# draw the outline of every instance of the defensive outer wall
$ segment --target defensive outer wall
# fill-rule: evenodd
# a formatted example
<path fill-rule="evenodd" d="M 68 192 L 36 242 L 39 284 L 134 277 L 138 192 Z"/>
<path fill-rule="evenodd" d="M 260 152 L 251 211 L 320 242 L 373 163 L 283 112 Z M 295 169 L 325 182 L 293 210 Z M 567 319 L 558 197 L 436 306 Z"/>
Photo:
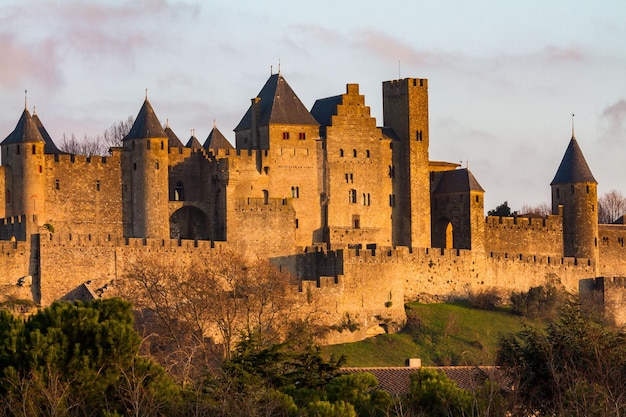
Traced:
<path fill-rule="evenodd" d="M 358 323 L 358 331 L 333 332 L 327 342 L 334 343 L 358 340 L 381 332 L 397 330 L 405 321 L 404 302 L 425 296 L 456 297 L 462 298 L 485 289 L 495 289 L 507 293 L 527 290 L 531 287 L 544 284 L 550 278 L 558 278 L 568 291 L 577 292 L 581 281 L 594 276 L 594 266 L 588 260 L 582 259 L 450 249 L 419 249 L 372 247 L 364 249 L 327 249 L 322 246 L 306 247 L 296 255 L 273 258 L 272 262 L 278 267 L 296 273 L 301 283 L 293 290 L 294 302 L 301 316 L 315 316 L 319 323 L 338 328 L 348 320 Z M 95 296 L 116 295 L 116 286 L 131 266 L 155 258 L 177 259 L 181 263 L 201 262 L 229 248 L 226 242 L 160 239 L 120 238 L 103 235 L 62 235 L 41 229 L 39 234 L 29 234 L 27 240 L 0 241 L 0 247 L 5 267 L 0 272 L 0 284 L 6 294 L 21 298 L 30 298 L 43 305 L 65 297 L 84 287 Z M 32 227 L 23 216 L 0 229 L 17 231 Z M 613 285 L 617 295 L 605 295 L 612 305 L 621 305 L 626 290 L 620 285 Z"/>

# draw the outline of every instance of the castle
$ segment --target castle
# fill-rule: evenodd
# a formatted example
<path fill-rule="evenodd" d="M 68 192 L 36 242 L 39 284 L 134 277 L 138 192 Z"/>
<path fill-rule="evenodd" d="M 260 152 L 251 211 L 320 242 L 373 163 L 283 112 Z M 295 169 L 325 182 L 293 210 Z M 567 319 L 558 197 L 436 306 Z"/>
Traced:
<path fill-rule="evenodd" d="M 378 127 L 356 84 L 348 84 L 344 94 L 317 100 L 309 112 L 280 73 L 271 75 L 235 128 L 235 148 L 215 126 L 203 145 L 193 135 L 185 146 L 168 125 L 165 129 L 146 98 L 122 147 L 111 148 L 109 156 L 87 157 L 60 152 L 37 115 L 24 110 L 14 130 L 0 144 L 0 291 L 6 295 L 25 297 L 43 305 L 82 291 L 97 297 L 121 279 L 130 264 L 148 253 L 166 260 L 196 259 L 226 248 L 254 257 L 263 257 L 298 276 L 302 307 L 315 298 L 322 322 L 335 323 L 347 315 L 360 323 L 360 330 L 349 336 L 356 339 L 378 332 L 383 324 L 401 324 L 404 318 L 403 302 L 427 294 L 439 296 L 464 295 L 483 290 L 522 291 L 556 278 L 571 291 L 598 286 L 611 289 L 616 306 L 621 303 L 622 279 L 612 277 L 626 276 L 626 226 L 597 224 L 597 184 L 573 134 L 552 183 L 552 214 L 545 217 L 484 217 L 484 191 L 470 171 L 452 163 L 429 160 L 428 79 L 410 78 L 383 82 L 383 127 Z"/>

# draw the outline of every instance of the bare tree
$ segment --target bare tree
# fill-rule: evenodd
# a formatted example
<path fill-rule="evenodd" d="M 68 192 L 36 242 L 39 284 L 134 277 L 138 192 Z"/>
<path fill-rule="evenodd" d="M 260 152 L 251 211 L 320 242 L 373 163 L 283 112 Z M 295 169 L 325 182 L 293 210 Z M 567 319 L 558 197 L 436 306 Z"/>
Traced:
<path fill-rule="evenodd" d="M 598 200 L 598 219 L 599 223 L 607 224 L 612 223 L 626 213 L 626 198 L 620 191 L 612 190 L 601 196 Z"/>
<path fill-rule="evenodd" d="M 152 345 L 151 353 L 161 355 L 157 359 L 183 384 L 191 383 L 208 368 L 214 367 L 216 347 L 212 340 L 218 339 L 222 347 L 220 359 L 228 359 L 235 343 L 242 334 L 253 336 L 267 343 L 277 342 L 280 337 L 280 330 L 289 318 L 292 275 L 278 271 L 267 261 L 247 262 L 234 252 L 222 252 L 206 258 L 204 262 L 175 266 L 147 257 L 137 261 L 126 275 L 123 291 L 139 310 L 138 322 L 143 328 L 147 346 Z"/>
<path fill-rule="evenodd" d="M 521 209 L 520 212 L 522 216 L 530 214 L 537 215 L 545 217 L 551 214 L 551 206 L 547 203 L 544 202 L 537 205 L 524 204 Z"/>
<path fill-rule="evenodd" d="M 95 137 L 84 136 L 82 140 L 78 140 L 72 132 L 70 139 L 63 133 L 63 139 L 60 146 L 61 150 L 70 154 L 90 156 L 97 155 L 104 156 L 108 154 L 111 147 L 117 147 L 122 146 L 122 140 L 130 131 L 134 122 L 134 118 L 130 115 L 127 119 L 115 123 L 108 128 L 101 134 Z"/>

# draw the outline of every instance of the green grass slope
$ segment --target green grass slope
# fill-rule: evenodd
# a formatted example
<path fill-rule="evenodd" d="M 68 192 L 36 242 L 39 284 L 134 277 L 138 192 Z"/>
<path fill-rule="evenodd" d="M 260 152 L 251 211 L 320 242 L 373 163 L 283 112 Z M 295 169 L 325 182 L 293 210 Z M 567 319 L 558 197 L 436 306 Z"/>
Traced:
<path fill-rule="evenodd" d="M 423 366 L 468 365 L 494 365 L 499 340 L 501 335 L 522 330 L 526 319 L 503 310 L 488 311 L 471 308 L 467 303 L 457 303 L 429 304 L 411 303 L 406 305 L 408 322 L 404 331 L 398 334 L 385 334 L 359 342 L 324 347 L 323 351 L 327 355 L 346 355 L 347 361 L 346 366 L 364 367 L 375 366 L 404 366 L 405 358 L 421 358 Z"/>

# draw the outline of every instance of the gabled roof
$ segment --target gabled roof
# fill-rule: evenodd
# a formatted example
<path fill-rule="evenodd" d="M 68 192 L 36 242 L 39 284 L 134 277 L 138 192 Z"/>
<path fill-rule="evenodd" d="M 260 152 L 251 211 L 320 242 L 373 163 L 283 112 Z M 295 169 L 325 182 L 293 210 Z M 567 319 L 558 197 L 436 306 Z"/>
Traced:
<path fill-rule="evenodd" d="M 40 119 L 35 112 L 32 117 L 33 122 L 34 122 L 38 129 L 45 142 L 44 149 L 44 154 L 60 154 L 65 153 L 59 150 L 43 125 Z"/>
<path fill-rule="evenodd" d="M 129 133 L 123 140 L 153 138 L 168 138 L 152 107 L 146 98 L 137 116 Z"/>
<path fill-rule="evenodd" d="M 229 149 L 235 149 L 232 145 L 226 138 L 219 130 L 216 126 L 214 126 L 206 140 L 203 146 L 206 150 Z"/>
<path fill-rule="evenodd" d="M 15 144 L 20 143 L 45 142 L 45 141 L 27 109 L 24 110 L 13 132 L 2 141 L 1 145 Z"/>
<path fill-rule="evenodd" d="M 270 124 L 315 125 L 320 125 L 302 103 L 295 93 L 288 84 L 281 74 L 272 74 L 257 96 L 261 101 L 256 105 L 260 106 L 257 126 L 266 126 Z M 251 105 L 237 126 L 234 130 L 236 132 L 252 128 L 252 115 L 253 105 Z"/>
<path fill-rule="evenodd" d="M 480 192 L 484 192 L 484 190 L 470 171 L 466 169 L 460 169 L 438 172 L 439 180 L 433 192 L 434 193 L 453 193 L 475 191 Z"/>
<path fill-rule="evenodd" d="M 164 131 L 168 138 L 168 147 L 183 148 L 184 146 L 183 144 L 173 131 L 169 126 L 167 126 Z"/>
<path fill-rule="evenodd" d="M 475 390 L 482 386 L 487 379 L 498 383 L 503 391 L 511 391 L 512 387 L 512 382 L 505 372 L 496 367 L 490 366 L 445 366 L 441 367 L 375 367 L 353 368 L 342 368 L 341 373 L 358 373 L 367 372 L 373 374 L 377 379 L 379 384 L 376 389 L 383 390 L 393 395 L 405 395 L 410 392 L 411 376 L 420 372 L 420 369 L 427 369 L 434 370 L 447 376 L 448 378 L 456 383 L 458 387 L 467 390 Z"/>
<path fill-rule="evenodd" d="M 191 136 L 185 146 L 186 148 L 197 149 L 202 148 L 202 146 L 198 139 L 194 136 Z"/>
<path fill-rule="evenodd" d="M 555 176 L 550 185 L 574 183 L 597 183 L 592 173 L 574 136 L 573 135 L 565 153 Z"/>

